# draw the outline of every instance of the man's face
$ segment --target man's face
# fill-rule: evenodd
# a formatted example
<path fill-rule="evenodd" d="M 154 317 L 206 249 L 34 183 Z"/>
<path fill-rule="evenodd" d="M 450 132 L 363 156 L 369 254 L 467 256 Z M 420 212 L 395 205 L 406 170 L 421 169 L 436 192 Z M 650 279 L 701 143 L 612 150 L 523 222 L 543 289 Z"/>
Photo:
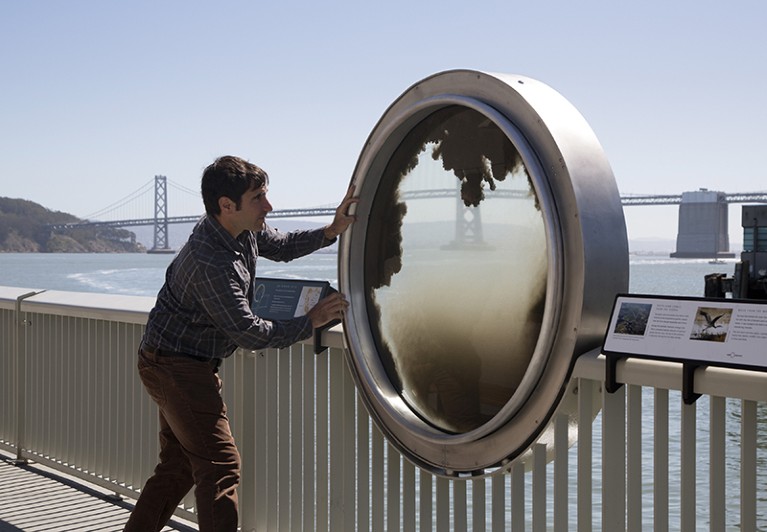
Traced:
<path fill-rule="evenodd" d="M 261 186 L 263 187 L 250 189 L 242 195 L 240 209 L 233 213 L 235 223 L 240 232 L 244 230 L 261 231 L 264 227 L 266 215 L 273 210 L 272 206 L 266 197 L 267 193 L 267 186 Z"/>

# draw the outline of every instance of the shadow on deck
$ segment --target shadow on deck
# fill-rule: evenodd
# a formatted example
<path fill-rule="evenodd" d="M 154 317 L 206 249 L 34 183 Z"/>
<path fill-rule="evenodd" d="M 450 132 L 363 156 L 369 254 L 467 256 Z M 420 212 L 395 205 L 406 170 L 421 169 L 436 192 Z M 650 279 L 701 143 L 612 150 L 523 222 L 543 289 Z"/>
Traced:
<path fill-rule="evenodd" d="M 11 455 L 0 452 L 0 532 L 26 531 L 122 531 L 133 507 L 133 500 L 119 500 L 106 490 L 81 483 L 35 463 L 16 465 Z M 191 532 L 197 529 L 192 524 L 175 518 L 163 531 Z"/>

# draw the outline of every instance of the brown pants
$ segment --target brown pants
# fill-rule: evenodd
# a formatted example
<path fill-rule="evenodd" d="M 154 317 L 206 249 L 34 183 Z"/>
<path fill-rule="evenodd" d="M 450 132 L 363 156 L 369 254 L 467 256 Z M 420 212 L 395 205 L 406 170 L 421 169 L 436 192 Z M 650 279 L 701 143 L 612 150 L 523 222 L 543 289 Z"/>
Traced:
<path fill-rule="evenodd" d="M 230 430 L 226 407 L 221 396 L 221 381 L 212 364 L 183 357 L 158 356 L 151 352 L 139 351 L 138 367 L 140 376 L 148 392 L 159 407 L 160 433 L 160 461 L 142 490 L 137 503 L 126 526 L 125 531 L 160 531 L 185 496 L 194 485 L 199 531 L 236 531 L 238 522 L 238 505 L 236 489 L 240 478 L 240 457 Z"/>

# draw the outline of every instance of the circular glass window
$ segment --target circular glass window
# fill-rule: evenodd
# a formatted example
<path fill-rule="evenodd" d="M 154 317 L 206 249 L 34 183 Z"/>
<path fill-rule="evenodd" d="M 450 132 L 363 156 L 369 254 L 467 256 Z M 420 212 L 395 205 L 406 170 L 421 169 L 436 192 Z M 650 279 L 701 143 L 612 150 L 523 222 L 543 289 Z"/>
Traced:
<path fill-rule="evenodd" d="M 344 235 L 339 246 L 339 287 L 352 302 L 344 322 L 348 364 L 365 406 L 388 440 L 414 463 L 437 474 L 481 473 L 509 462 L 542 438 L 555 411 L 574 416 L 573 394 L 566 393 L 576 356 L 600 345 L 615 295 L 628 289 L 627 241 L 620 198 L 608 162 L 587 123 L 565 99 L 544 84 L 528 78 L 453 70 L 426 79 L 411 87 L 386 111 L 364 146 L 353 177 L 359 197 L 356 222 Z"/>
<path fill-rule="evenodd" d="M 391 157 L 378 186 L 367 226 L 364 261 L 366 302 L 376 346 L 387 375 L 407 404 L 428 423 L 448 432 L 460 433 L 476 429 L 494 417 L 512 397 L 523 377 L 535 349 L 543 317 L 547 275 L 547 249 L 544 222 L 535 191 L 520 154 L 503 131 L 489 118 L 470 108 L 452 105 L 434 112 L 409 131 Z"/>

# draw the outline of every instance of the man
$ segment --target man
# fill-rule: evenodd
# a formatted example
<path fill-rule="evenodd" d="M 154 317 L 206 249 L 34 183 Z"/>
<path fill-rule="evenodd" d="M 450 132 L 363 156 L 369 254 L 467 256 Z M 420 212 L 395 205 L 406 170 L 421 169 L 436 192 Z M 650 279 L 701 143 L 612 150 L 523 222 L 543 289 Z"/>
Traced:
<path fill-rule="evenodd" d="M 332 223 L 322 229 L 281 233 L 266 225 L 265 218 L 272 208 L 267 198 L 268 176 L 263 170 L 237 157 L 223 156 L 206 168 L 202 177 L 202 193 L 206 214 L 195 227 L 188 241 L 168 267 L 164 284 L 150 313 L 138 360 L 139 374 L 148 392 L 160 408 L 160 461 L 144 488 L 126 526 L 126 531 L 158 531 L 163 528 L 184 496 L 194 486 L 200 531 L 236 531 L 238 518 L 236 489 L 239 483 L 240 457 L 231 433 L 217 371 L 219 364 L 239 347 L 255 350 L 270 347 L 284 347 L 311 336 L 313 330 L 341 317 L 348 304 L 343 294 L 335 293 L 319 301 L 305 316 L 283 321 L 266 321 L 252 314 L 251 307 L 257 259 L 260 255 L 273 260 L 288 261 L 331 244 L 356 218 L 347 211 L 356 200 L 352 186 L 337 209 Z"/>

